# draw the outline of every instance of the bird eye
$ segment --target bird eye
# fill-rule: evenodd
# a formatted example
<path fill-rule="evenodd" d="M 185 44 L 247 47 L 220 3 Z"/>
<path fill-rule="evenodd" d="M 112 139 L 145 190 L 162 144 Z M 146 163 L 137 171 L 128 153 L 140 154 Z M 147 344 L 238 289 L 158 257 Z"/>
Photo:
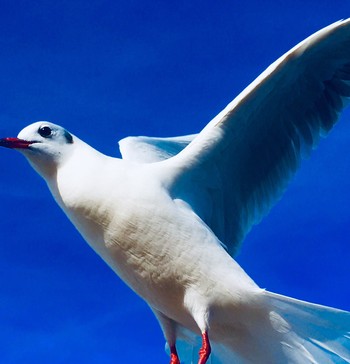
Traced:
<path fill-rule="evenodd" d="M 52 134 L 52 129 L 48 126 L 43 126 L 39 128 L 38 132 L 41 136 L 46 138 L 51 136 Z"/>

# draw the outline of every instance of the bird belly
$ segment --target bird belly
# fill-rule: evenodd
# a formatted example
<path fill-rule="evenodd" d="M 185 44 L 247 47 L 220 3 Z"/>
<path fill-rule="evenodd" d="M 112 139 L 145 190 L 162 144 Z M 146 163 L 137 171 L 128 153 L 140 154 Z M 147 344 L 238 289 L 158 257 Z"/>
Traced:
<path fill-rule="evenodd" d="M 61 205 L 70 219 L 88 243 L 115 272 L 129 286 L 153 308 L 190 330 L 198 332 L 198 328 L 194 319 L 192 301 L 207 308 L 240 302 L 246 291 L 258 289 L 255 284 L 226 252 L 210 229 L 191 211 L 187 211 L 177 206 L 167 197 L 160 202 L 150 198 L 130 199 L 125 193 L 124 198 L 100 200 L 94 199 L 82 209 L 78 203 L 70 206 L 67 200 Z"/>
<path fill-rule="evenodd" d="M 118 224 L 113 224 L 108 234 L 104 236 L 109 253 L 107 259 L 112 268 L 125 282 L 153 308 L 185 327 L 197 333 L 199 329 L 193 317 L 193 302 L 209 310 L 213 310 L 213 317 L 219 318 L 218 312 L 225 307 L 231 312 L 235 305 L 239 307 L 247 294 L 260 290 L 232 258 L 227 254 L 211 231 L 203 224 L 194 223 L 181 215 L 177 220 L 175 214 L 157 213 L 147 211 L 148 223 L 144 224 L 145 218 L 130 218 L 123 223 L 123 228 Z"/>

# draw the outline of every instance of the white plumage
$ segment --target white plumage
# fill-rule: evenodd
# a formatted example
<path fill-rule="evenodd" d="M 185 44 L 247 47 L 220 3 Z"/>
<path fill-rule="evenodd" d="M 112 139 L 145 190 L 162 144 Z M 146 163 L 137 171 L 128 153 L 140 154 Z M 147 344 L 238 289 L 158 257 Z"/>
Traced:
<path fill-rule="evenodd" d="M 201 347 L 199 363 L 267 363 L 350 363 L 350 313 L 285 297 L 260 289 L 227 252 L 234 256 L 245 235 L 254 224 L 258 223 L 282 194 L 301 160 L 333 126 L 350 95 L 350 19 L 328 26 L 300 43 L 274 63 L 236 98 L 197 135 L 172 138 L 126 138 L 120 142 L 123 160 L 103 155 L 61 127 L 48 122 L 37 122 L 23 129 L 16 138 L 3 138 L 0 145 L 20 150 L 47 183 L 55 199 L 88 243 L 133 290 L 147 301 L 161 325 L 171 353 L 171 363 L 195 363 L 198 357 L 197 350 Z"/>

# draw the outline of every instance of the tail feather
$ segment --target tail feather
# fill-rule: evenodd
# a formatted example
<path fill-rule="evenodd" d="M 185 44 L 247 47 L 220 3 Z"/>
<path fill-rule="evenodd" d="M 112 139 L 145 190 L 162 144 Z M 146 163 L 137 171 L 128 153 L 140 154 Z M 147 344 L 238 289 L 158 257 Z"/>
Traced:
<path fill-rule="evenodd" d="M 305 348 L 311 354 L 310 363 L 350 363 L 350 313 L 345 311 L 302 301 L 269 292 L 265 293 L 273 310 L 286 320 L 290 326 L 291 331 L 295 333 L 297 337 L 297 342 Z"/>
<path fill-rule="evenodd" d="M 258 322 L 247 323 L 247 327 L 251 328 L 250 333 L 246 337 L 247 343 L 246 347 L 251 348 L 248 354 L 237 345 L 231 345 L 227 342 L 212 342 L 212 354 L 207 364 L 337 364 L 350 364 L 350 313 L 345 311 L 306 302 L 269 292 L 263 291 L 263 300 L 268 317 Z M 188 364 L 197 363 L 199 350 L 201 342 L 200 338 L 185 329 L 180 329 L 182 340 L 177 344 L 182 364 Z M 233 336 L 238 334 L 237 329 L 233 326 L 231 331 Z"/>

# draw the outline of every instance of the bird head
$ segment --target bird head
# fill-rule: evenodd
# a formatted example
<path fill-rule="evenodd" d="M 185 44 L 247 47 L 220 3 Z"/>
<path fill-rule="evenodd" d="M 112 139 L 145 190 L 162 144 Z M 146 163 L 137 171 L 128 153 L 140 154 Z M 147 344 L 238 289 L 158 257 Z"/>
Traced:
<path fill-rule="evenodd" d="M 53 174 L 69 154 L 68 151 L 74 144 L 74 137 L 66 130 L 62 127 L 49 122 L 37 122 L 28 126 L 21 130 L 17 137 L 0 138 L 0 146 L 17 150 L 23 154 L 28 159 L 30 163 L 37 172 L 45 178 Z"/>

